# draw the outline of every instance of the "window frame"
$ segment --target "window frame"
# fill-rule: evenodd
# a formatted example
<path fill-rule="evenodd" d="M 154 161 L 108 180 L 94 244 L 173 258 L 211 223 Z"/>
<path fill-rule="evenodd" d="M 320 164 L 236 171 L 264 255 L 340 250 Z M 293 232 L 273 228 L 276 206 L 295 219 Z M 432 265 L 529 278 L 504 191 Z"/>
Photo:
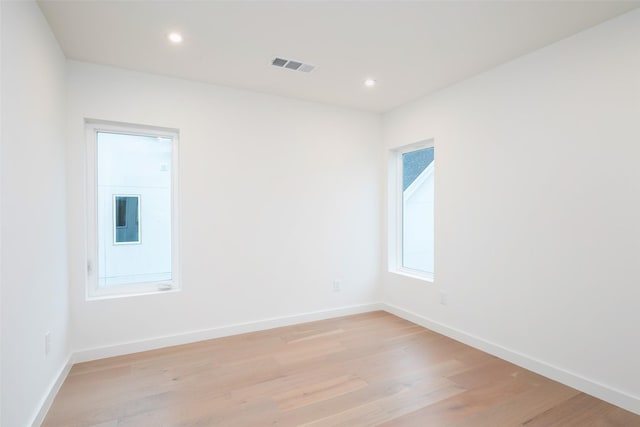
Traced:
<path fill-rule="evenodd" d="M 391 150 L 390 173 L 390 184 L 389 189 L 391 193 L 389 215 L 390 220 L 389 229 L 389 271 L 394 273 L 429 282 L 435 282 L 435 187 L 434 190 L 434 272 L 427 272 L 406 267 L 403 264 L 403 210 L 404 206 L 403 193 L 403 154 L 428 148 L 434 148 L 434 183 L 436 174 L 435 155 L 435 145 L 433 139 L 427 139 Z"/>
<path fill-rule="evenodd" d="M 89 119 L 85 119 L 86 174 L 87 216 L 85 295 L 86 300 L 95 300 L 162 293 L 169 293 L 181 291 L 180 268 L 179 227 L 179 131 L 175 129 Z M 163 281 L 144 282 L 108 287 L 100 287 L 98 283 L 98 215 L 97 167 L 98 163 L 97 154 L 97 136 L 99 132 L 151 137 L 171 138 L 171 280 Z M 141 223 L 141 201 L 139 196 L 138 203 L 138 218 Z M 142 225 L 139 224 L 139 245 L 141 241 Z M 113 240 L 115 243 L 115 221 L 113 227 Z M 120 245 L 134 244 L 133 242 L 116 243 Z"/>

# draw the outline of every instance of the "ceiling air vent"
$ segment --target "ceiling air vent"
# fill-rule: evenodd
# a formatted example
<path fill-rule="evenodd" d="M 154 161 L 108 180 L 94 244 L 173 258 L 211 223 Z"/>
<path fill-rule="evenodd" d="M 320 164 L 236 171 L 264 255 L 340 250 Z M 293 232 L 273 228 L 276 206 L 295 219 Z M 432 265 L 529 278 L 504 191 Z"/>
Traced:
<path fill-rule="evenodd" d="M 315 65 L 307 64 L 300 61 L 285 59 L 277 57 L 272 60 L 272 65 L 280 68 L 284 68 L 292 70 L 297 71 L 308 73 L 313 71 L 316 67 Z"/>

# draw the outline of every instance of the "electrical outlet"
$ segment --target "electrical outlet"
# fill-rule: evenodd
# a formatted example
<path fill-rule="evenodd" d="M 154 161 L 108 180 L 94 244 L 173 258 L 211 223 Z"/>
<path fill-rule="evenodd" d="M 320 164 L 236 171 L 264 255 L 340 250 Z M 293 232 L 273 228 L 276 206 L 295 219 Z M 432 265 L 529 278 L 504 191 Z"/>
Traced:
<path fill-rule="evenodd" d="M 340 292 L 341 290 L 341 282 L 338 280 L 334 280 L 333 283 L 333 291 L 336 292 Z"/>
<path fill-rule="evenodd" d="M 50 353 L 51 345 L 51 333 L 52 332 L 48 331 L 45 333 L 44 340 L 44 347 L 45 355 L 47 355 Z"/>
<path fill-rule="evenodd" d="M 440 304 L 444 306 L 446 306 L 448 302 L 447 294 L 445 291 L 441 290 L 439 294 L 440 298 Z"/>

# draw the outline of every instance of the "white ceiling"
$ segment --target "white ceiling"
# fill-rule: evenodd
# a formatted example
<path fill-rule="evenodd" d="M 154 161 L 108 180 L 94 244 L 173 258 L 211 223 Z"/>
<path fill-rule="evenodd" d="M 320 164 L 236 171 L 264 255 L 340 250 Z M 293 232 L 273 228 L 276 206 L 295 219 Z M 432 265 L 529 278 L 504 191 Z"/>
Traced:
<path fill-rule="evenodd" d="M 601 1 L 437 1 L 423 2 L 387 1 L 231 1 L 63 1 L 41 0 L 40 5 L 64 51 L 68 58 L 275 94 L 374 111 L 385 111 L 575 33 L 639 6 L 639 2 Z M 269 62 L 276 56 L 300 60 L 318 66 L 317 70 L 309 74 L 272 67 Z M 184 43 L 179 46 L 169 45 L 166 36 L 173 29 L 184 33 Z M 379 81 L 375 88 L 365 88 L 362 83 L 369 76 Z"/>

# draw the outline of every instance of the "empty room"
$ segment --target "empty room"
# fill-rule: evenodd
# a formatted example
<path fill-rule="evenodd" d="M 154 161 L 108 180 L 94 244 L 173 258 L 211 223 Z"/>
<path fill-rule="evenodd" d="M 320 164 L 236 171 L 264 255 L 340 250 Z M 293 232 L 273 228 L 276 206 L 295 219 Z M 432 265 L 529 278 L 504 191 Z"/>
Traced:
<path fill-rule="evenodd" d="M 640 1 L 382 1 L 1 0 L 0 427 L 384 426 L 447 427 L 575 427 L 640 425 Z"/>

